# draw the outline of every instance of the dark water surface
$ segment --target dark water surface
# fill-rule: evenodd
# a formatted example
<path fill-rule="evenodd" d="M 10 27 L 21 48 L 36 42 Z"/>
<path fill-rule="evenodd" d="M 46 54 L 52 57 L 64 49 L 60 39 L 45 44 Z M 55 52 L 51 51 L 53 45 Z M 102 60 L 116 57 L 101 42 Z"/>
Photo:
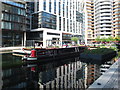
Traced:
<path fill-rule="evenodd" d="M 14 56 L 11 54 L 4 54 L 2 55 L 3 73 L 3 78 L 2 76 L 3 83 L 3 87 L 2 85 L 3 90 L 8 90 L 14 88 L 19 88 L 29 90 L 31 87 L 33 90 L 37 90 L 43 88 L 43 89 L 52 88 L 56 89 L 59 88 L 72 88 L 81 90 L 80 89 L 80 88 L 84 89 L 94 82 L 94 80 L 98 78 L 100 75 L 100 64 L 92 64 L 84 62 L 79 57 L 69 58 L 64 59 L 60 60 L 56 59 L 55 61 L 36 63 L 22 63 L 21 61 L 21 57 L 15 56 Z"/>

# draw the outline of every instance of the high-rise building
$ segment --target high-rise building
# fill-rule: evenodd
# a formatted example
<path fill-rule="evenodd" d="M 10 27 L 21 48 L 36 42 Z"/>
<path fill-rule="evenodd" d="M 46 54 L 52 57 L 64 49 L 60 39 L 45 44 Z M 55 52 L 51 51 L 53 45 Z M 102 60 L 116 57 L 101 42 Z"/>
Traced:
<path fill-rule="evenodd" d="M 95 19 L 94 24 L 95 22 L 94 26 L 95 24 L 95 32 L 94 35 L 95 33 L 95 38 L 98 37 L 103 38 L 104 37 L 108 37 L 112 35 L 112 0 L 95 0 L 94 5 L 95 9 L 94 7 L 95 11 Z"/>
<path fill-rule="evenodd" d="M 118 36 L 119 38 L 120 34 L 120 0 L 113 0 L 113 36 L 116 37 Z"/>
<path fill-rule="evenodd" d="M 119 36 L 119 17 L 120 19 L 119 14 L 119 4 L 120 6 L 119 0 L 86 0 L 84 1 L 84 5 L 85 21 L 85 37 L 86 41 L 85 39 L 86 44 L 88 44 L 92 43 L 92 41 L 96 40 L 94 39 L 98 37 L 102 38 L 106 38 L 110 36 L 117 37 L 115 36 Z"/>
<path fill-rule="evenodd" d="M 0 1 L 0 25 L 1 25 L 0 27 L 2 42 L 1 46 L 5 47 L 10 46 L 19 46 L 23 45 L 23 34 L 26 29 L 26 19 L 25 21 L 26 17 L 25 6 L 25 1 L 23 0 L 13 0 L 15 1 L 11 0 L 4 0 Z"/>
<path fill-rule="evenodd" d="M 34 0 L 34 13 L 31 13 L 31 28 L 30 32 L 27 33 L 27 43 L 29 43 L 33 41 L 39 45 L 42 44 L 44 48 L 45 47 L 50 46 L 53 44 L 60 45 L 60 46 L 64 43 L 70 43 L 71 41 L 71 37 L 77 37 L 79 38 L 79 42 L 84 42 L 82 38 L 83 24 L 83 15 L 81 9 L 81 2 L 78 0 L 39 0 L 41 1 Z"/>
<path fill-rule="evenodd" d="M 94 0 L 85 0 L 84 3 L 84 8 L 85 20 L 84 18 L 85 22 L 85 42 L 86 44 L 94 40 Z"/>

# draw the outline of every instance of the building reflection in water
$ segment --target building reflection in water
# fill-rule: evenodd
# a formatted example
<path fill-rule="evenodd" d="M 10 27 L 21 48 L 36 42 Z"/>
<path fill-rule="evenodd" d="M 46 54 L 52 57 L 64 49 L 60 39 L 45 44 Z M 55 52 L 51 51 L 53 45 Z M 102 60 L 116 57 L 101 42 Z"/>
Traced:
<path fill-rule="evenodd" d="M 94 64 L 87 64 L 87 86 L 90 86 L 101 74 L 100 69 L 100 65 Z"/>
<path fill-rule="evenodd" d="M 53 69 L 46 70 L 42 72 L 39 73 L 39 81 L 38 81 L 40 89 L 41 88 L 85 88 L 84 85 L 84 81 L 85 79 L 84 74 L 85 76 L 84 64 L 79 61 L 74 61 L 76 62 L 72 62 L 65 64 L 64 64 L 61 66 L 57 67 Z M 52 67 L 49 67 L 49 65 L 46 66 L 50 68 Z"/>
<path fill-rule="evenodd" d="M 87 87 L 95 81 L 100 75 L 100 65 L 94 64 L 88 64 L 79 60 L 81 59 L 78 57 L 75 58 L 68 59 L 62 60 L 57 60 L 53 62 L 32 64 L 28 64 L 28 63 L 22 66 L 21 66 L 14 68 L 4 69 L 3 72 L 3 90 L 11 88 L 23 88 L 27 90 L 29 90 L 29 88 L 37 89 L 41 88 L 45 89 L 50 88 L 58 89 L 56 88 L 73 88 L 78 89 L 82 88 L 83 89 Z"/>

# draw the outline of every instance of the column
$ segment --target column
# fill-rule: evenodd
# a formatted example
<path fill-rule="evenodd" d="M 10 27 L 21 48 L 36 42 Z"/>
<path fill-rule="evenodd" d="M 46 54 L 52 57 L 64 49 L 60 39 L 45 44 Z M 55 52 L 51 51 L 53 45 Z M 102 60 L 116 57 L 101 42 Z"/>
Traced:
<path fill-rule="evenodd" d="M 43 11 L 43 4 L 44 0 L 39 0 L 39 11 Z"/>
<path fill-rule="evenodd" d="M 26 46 L 26 32 L 24 32 L 24 34 L 23 39 L 24 37 L 23 42 L 23 46 Z"/>
<path fill-rule="evenodd" d="M 59 45 L 62 46 L 62 31 L 60 34 L 60 38 Z"/>
<path fill-rule="evenodd" d="M 46 48 L 46 43 L 47 37 L 47 33 L 44 29 L 43 34 L 43 48 Z"/>

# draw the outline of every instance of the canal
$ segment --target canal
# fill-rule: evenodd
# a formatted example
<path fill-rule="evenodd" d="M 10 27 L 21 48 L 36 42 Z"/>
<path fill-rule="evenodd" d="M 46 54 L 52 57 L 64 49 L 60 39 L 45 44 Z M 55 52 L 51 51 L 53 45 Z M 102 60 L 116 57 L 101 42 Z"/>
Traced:
<path fill-rule="evenodd" d="M 2 54 L 2 74 L 3 74 L 2 78 L 3 84 L 2 88 L 3 90 L 7 90 L 11 88 L 19 88 L 23 89 L 28 90 L 31 88 L 37 90 L 38 90 L 41 88 L 43 88 L 45 90 L 48 88 L 50 89 L 55 88 L 53 89 L 69 88 L 80 89 L 80 88 L 84 89 L 86 88 L 94 82 L 101 74 L 101 66 L 103 66 L 106 64 L 112 65 L 110 64 L 114 63 L 112 61 L 104 62 L 106 63 L 92 62 L 90 64 L 90 60 L 81 60 L 80 57 L 67 58 L 61 59 L 56 59 L 55 61 L 34 63 L 32 62 L 27 62 L 29 63 L 23 62 L 21 61 L 21 57 L 17 56 L 14 56 L 10 53 L 6 53 L 8 54 Z"/>

